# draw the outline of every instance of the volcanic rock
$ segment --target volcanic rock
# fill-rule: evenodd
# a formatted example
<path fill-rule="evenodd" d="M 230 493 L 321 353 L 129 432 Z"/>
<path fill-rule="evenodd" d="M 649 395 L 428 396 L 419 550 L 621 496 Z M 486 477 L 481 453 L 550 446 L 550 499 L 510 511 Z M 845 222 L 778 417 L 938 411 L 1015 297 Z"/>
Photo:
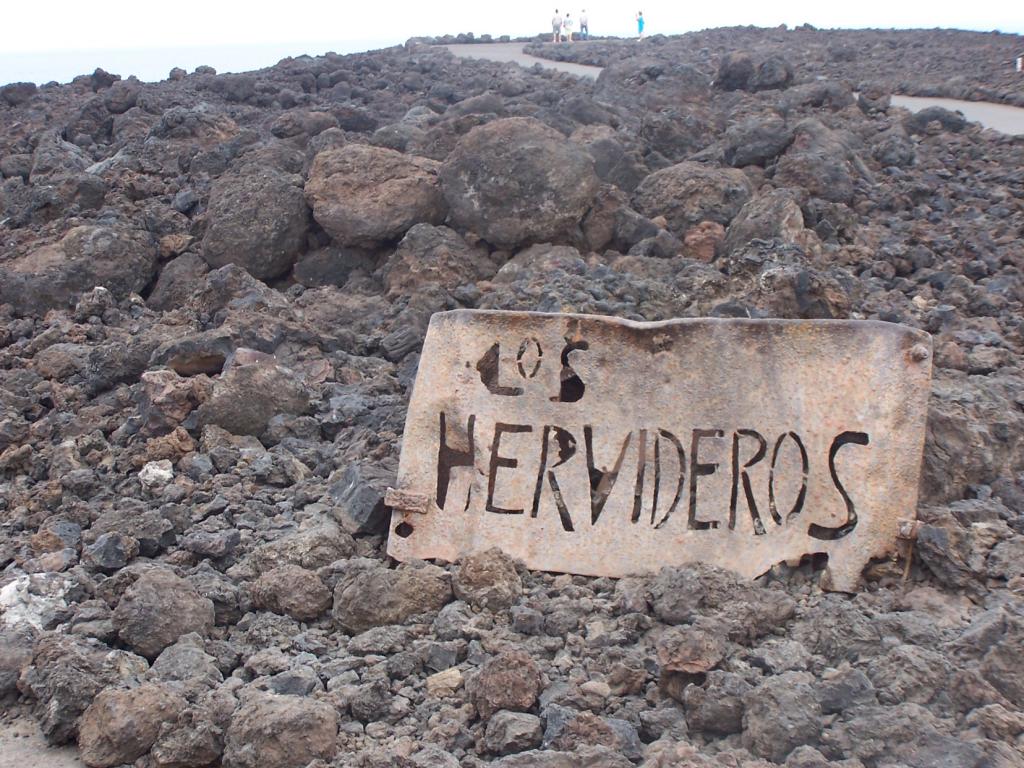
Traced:
<path fill-rule="evenodd" d="M 40 636 L 33 649 L 32 662 L 23 672 L 18 685 L 22 692 L 32 697 L 44 736 L 50 744 L 61 744 L 75 739 L 78 734 L 80 718 L 100 691 L 128 677 L 144 674 L 146 667 L 146 661 L 132 654 L 112 653 L 108 646 L 96 641 L 72 636 L 45 633 Z"/>
<path fill-rule="evenodd" d="M 455 597 L 477 607 L 498 610 L 506 609 L 517 602 L 522 592 L 522 582 L 516 570 L 514 561 L 499 549 L 491 549 L 481 553 L 469 556 L 463 559 L 453 580 L 453 586 Z"/>
<path fill-rule="evenodd" d="M 447 572 L 435 566 L 424 564 L 417 566 L 406 566 L 393 570 L 375 567 L 356 573 L 351 577 L 339 581 L 334 593 L 333 615 L 336 622 L 346 631 L 356 633 L 378 626 L 403 623 L 413 615 L 439 610 L 452 599 L 452 591 Z"/>
<path fill-rule="evenodd" d="M 331 474 L 328 493 L 335 506 L 331 513 L 342 529 L 353 535 L 378 532 L 385 528 L 390 518 L 390 514 L 384 503 L 384 495 L 388 487 L 395 484 L 395 472 L 391 469 L 368 463 L 352 463 L 344 471 Z"/>
<path fill-rule="evenodd" d="M 503 710 L 496 713 L 488 720 L 485 736 L 485 745 L 488 751 L 497 755 L 506 755 L 526 751 L 540 746 L 543 732 L 540 718 L 533 714 Z"/>
<path fill-rule="evenodd" d="M 18 82 L 14 83 L 10 83 L 0 87 L 0 99 L 8 105 L 12 107 L 16 107 L 28 101 L 37 91 L 37 87 L 35 83 L 27 82 Z"/>
<path fill-rule="evenodd" d="M 207 262 L 196 253 L 186 252 L 172 259 L 161 270 L 156 283 L 147 300 L 147 305 L 156 310 L 172 310 L 185 304 L 202 283 L 204 275 L 210 270 Z"/>
<path fill-rule="evenodd" d="M 854 195 L 854 184 L 859 171 L 854 163 L 859 163 L 844 139 L 816 120 L 808 119 L 798 124 L 794 130 L 794 141 L 778 162 L 774 178 L 777 184 L 785 186 L 801 187 L 816 196 L 833 202 L 850 203 Z"/>
<path fill-rule="evenodd" d="M 389 258 L 382 268 L 384 282 L 391 296 L 413 295 L 435 285 L 442 289 L 450 292 L 461 286 L 492 277 L 497 270 L 497 266 L 484 248 L 471 246 L 456 232 L 446 227 L 438 227 L 423 223 L 412 227 L 398 245 L 393 256 Z"/>
<path fill-rule="evenodd" d="M 692 162 L 683 162 L 651 174 L 641 183 L 634 193 L 632 200 L 637 211 L 649 217 L 664 216 L 672 232 L 680 236 L 690 227 L 704 221 L 711 221 L 727 226 L 752 195 L 752 187 L 746 176 L 740 171 L 732 169 L 716 169 Z"/>
<path fill-rule="evenodd" d="M 255 362 L 233 365 L 215 381 L 208 399 L 198 408 L 199 423 L 219 426 L 236 435 L 262 435 L 272 417 L 282 413 L 298 415 L 308 411 L 310 396 L 307 389 L 292 371 L 269 360 L 260 359 Z"/>
<path fill-rule="evenodd" d="M 148 235 L 144 232 L 90 225 L 73 227 L 59 242 L 39 247 L 25 256 L 0 264 L 0 303 L 9 303 L 21 314 L 39 313 L 55 307 L 66 307 L 81 293 L 97 286 L 105 286 L 120 300 L 130 293 L 142 291 L 155 274 L 156 250 Z"/>
<path fill-rule="evenodd" d="M 744 742 L 754 753 L 776 762 L 782 762 L 791 751 L 798 746 L 815 744 L 822 729 L 822 722 L 819 705 L 808 674 L 799 672 L 786 672 L 770 679 L 746 695 L 744 721 Z"/>
<path fill-rule="evenodd" d="M 214 604 L 208 599 L 200 596 L 188 582 L 163 569 L 154 569 L 144 573 L 125 591 L 114 612 L 114 620 L 120 638 L 142 656 L 153 660 L 165 648 L 178 640 L 182 635 L 192 632 L 204 634 L 214 625 Z"/>
<path fill-rule="evenodd" d="M 792 143 L 793 133 L 784 120 L 776 117 L 752 117 L 729 127 L 725 134 L 725 143 L 724 158 L 727 163 L 738 168 L 750 165 L 764 166 L 779 156 Z"/>
<path fill-rule="evenodd" d="M 500 710 L 525 711 L 533 707 L 540 692 L 541 680 L 540 670 L 530 656 L 520 651 L 507 651 L 489 659 L 467 683 L 467 692 L 481 718 L 487 719 Z"/>
<path fill-rule="evenodd" d="M 785 190 L 774 190 L 766 195 L 755 196 L 742 207 L 727 229 L 724 246 L 727 252 L 731 252 L 746 245 L 753 239 L 769 240 L 776 239 L 784 243 L 793 244 L 806 240 L 803 214 L 792 195 Z"/>
<path fill-rule="evenodd" d="M 185 700 L 164 686 L 156 684 L 146 684 L 125 691 L 109 687 L 97 696 L 83 714 L 78 741 L 82 761 L 91 768 L 105 768 L 130 763 L 148 752 L 155 741 L 163 724 L 173 722 L 186 705 Z"/>
<path fill-rule="evenodd" d="M 598 102 L 634 110 L 655 113 L 667 108 L 678 108 L 680 104 L 705 101 L 709 96 L 710 79 L 696 67 L 689 64 L 660 58 L 630 57 L 624 60 L 614 62 L 602 70 L 595 83 L 594 96 Z"/>
<path fill-rule="evenodd" d="M 280 276 L 291 268 L 305 245 L 310 215 L 303 193 L 302 178 L 251 162 L 222 176 L 211 187 L 207 215 L 209 222 L 202 244 L 202 257 L 213 268 L 236 263 L 258 279 L 266 280 Z"/>
<path fill-rule="evenodd" d="M 712 633 L 697 629 L 670 628 L 660 637 L 657 645 L 659 665 L 664 672 L 682 672 L 692 675 L 709 671 L 724 658 L 725 648 L 720 638 Z"/>
<path fill-rule="evenodd" d="M 261 575 L 251 588 L 253 603 L 256 608 L 284 614 L 301 621 L 308 621 L 316 619 L 330 608 L 332 603 L 331 592 L 313 572 L 294 565 L 282 565 Z"/>
<path fill-rule="evenodd" d="M 306 198 L 312 207 L 315 220 L 341 246 L 370 247 L 400 238 L 417 223 L 440 224 L 444 219 L 447 209 L 438 184 L 438 164 L 428 159 L 404 155 L 392 150 L 359 144 L 351 144 L 319 153 L 314 160 L 305 189 Z"/>
<path fill-rule="evenodd" d="M 293 696 L 255 695 L 236 711 L 227 730 L 223 763 L 226 768 L 303 768 L 313 760 L 331 760 L 337 749 L 338 719 L 334 708 L 327 703 Z"/>
<path fill-rule="evenodd" d="M 590 155 L 552 129 L 531 118 L 507 118 L 474 128 L 461 140 L 441 168 L 440 175 L 444 197 L 451 209 L 450 218 L 456 229 L 471 231 L 496 247 L 513 248 L 539 242 L 571 239 L 578 230 L 581 219 L 593 200 L 599 184 Z"/>

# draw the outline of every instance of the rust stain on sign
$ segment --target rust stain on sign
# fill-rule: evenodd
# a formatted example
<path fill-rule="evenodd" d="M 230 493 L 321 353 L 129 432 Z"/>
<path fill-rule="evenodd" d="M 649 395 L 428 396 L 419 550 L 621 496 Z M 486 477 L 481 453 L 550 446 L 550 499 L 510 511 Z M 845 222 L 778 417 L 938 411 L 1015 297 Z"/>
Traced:
<path fill-rule="evenodd" d="M 388 493 L 393 512 L 388 552 L 397 559 L 436 558 L 452 560 L 496 545 L 534 569 L 617 577 L 695 561 L 712 563 L 753 579 L 777 563 L 816 553 L 828 554 L 831 588 L 854 591 L 866 561 L 894 550 L 901 522 L 914 519 L 931 373 L 931 339 L 925 332 L 883 322 L 702 319 L 641 323 L 596 316 L 459 310 L 434 315 L 427 334 L 405 428 L 397 490 Z"/>

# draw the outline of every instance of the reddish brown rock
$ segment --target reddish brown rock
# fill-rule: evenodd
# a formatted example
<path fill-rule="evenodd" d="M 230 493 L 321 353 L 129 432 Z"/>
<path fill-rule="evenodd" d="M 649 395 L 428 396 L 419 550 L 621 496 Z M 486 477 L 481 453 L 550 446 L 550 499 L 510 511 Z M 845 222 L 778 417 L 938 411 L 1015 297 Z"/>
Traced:
<path fill-rule="evenodd" d="M 716 666 L 725 656 L 725 643 L 717 636 L 701 629 L 673 627 L 666 630 L 659 639 L 657 645 L 657 656 L 663 672 L 681 672 L 692 674 L 707 672 Z"/>
<path fill-rule="evenodd" d="M 489 659 L 467 683 L 467 691 L 480 716 L 486 719 L 499 710 L 526 711 L 534 706 L 541 688 L 541 674 L 537 665 L 529 655 L 521 651 L 514 650 L 504 652 Z"/>
<path fill-rule="evenodd" d="M 508 608 L 518 600 L 522 592 L 522 582 L 516 570 L 514 560 L 499 549 L 494 548 L 475 555 L 468 556 L 461 562 L 453 580 L 453 588 L 456 597 L 477 607 L 498 610 Z"/>
<path fill-rule="evenodd" d="M 315 157 L 305 189 L 306 198 L 313 209 L 314 218 L 338 244 L 348 246 L 370 247 L 402 237 L 410 228 L 419 223 L 439 224 L 443 221 L 447 210 L 441 193 L 437 176 L 438 162 L 424 158 L 404 155 L 393 150 L 358 144 L 350 144 L 339 148 L 323 151 Z"/>
<path fill-rule="evenodd" d="M 727 226 L 752 195 L 752 186 L 746 175 L 741 170 L 716 168 L 686 161 L 651 174 L 637 187 L 632 199 L 635 209 L 648 217 L 665 216 L 671 231 L 682 236 L 689 228 L 703 221 L 710 221 Z"/>
<path fill-rule="evenodd" d="M 158 737 L 161 725 L 174 721 L 187 702 L 164 685 L 145 684 L 137 688 L 129 689 L 109 688 L 101 692 L 83 714 L 78 741 L 81 758 L 89 768 L 104 768 L 131 763 L 148 752 Z"/>
<path fill-rule="evenodd" d="M 327 703 L 301 697 L 258 694 L 252 697 L 236 711 L 227 730 L 223 765 L 227 768 L 304 768 L 313 760 L 331 760 L 337 748 L 338 718 L 334 707 Z"/>
<path fill-rule="evenodd" d="M 254 606 L 260 609 L 287 615 L 300 621 L 309 621 L 317 618 L 330 608 L 332 600 L 331 592 L 315 573 L 295 565 L 282 565 L 261 575 L 251 588 Z"/>
<path fill-rule="evenodd" d="M 718 254 L 725 239 L 725 229 L 718 222 L 704 221 L 687 231 L 683 241 L 684 249 L 683 254 L 688 258 L 706 262 L 713 261 Z"/>

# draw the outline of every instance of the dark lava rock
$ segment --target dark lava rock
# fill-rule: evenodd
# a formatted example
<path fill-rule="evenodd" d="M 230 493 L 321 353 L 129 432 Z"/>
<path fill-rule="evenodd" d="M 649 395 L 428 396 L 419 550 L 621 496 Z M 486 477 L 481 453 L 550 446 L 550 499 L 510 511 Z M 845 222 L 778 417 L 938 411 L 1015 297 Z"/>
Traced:
<path fill-rule="evenodd" d="M 303 414 L 309 409 L 310 397 L 307 389 L 293 372 L 269 360 L 258 359 L 254 362 L 232 366 L 216 381 L 209 398 L 198 409 L 200 423 L 216 425 L 236 435 L 262 435 L 271 419 L 278 414 Z"/>
<path fill-rule="evenodd" d="M 522 592 L 522 582 L 513 560 L 499 549 L 492 549 L 470 556 L 463 559 L 453 580 L 453 586 L 455 597 L 477 607 L 498 610 L 506 609 L 518 601 Z"/>
<path fill-rule="evenodd" d="M 448 573 L 435 566 L 424 564 L 417 567 L 403 567 L 393 571 L 377 567 L 356 573 L 351 577 L 339 581 L 334 593 L 333 615 L 337 623 L 346 631 L 359 632 L 381 625 L 402 623 L 412 615 L 437 611 L 453 599 Z"/>
<path fill-rule="evenodd" d="M 120 638 L 142 656 L 152 659 L 183 635 L 192 632 L 203 634 L 214 625 L 214 610 L 212 601 L 199 595 L 190 583 L 163 569 L 154 569 L 144 573 L 126 590 L 117 605 L 113 618 Z"/>
<path fill-rule="evenodd" d="M 251 588 L 254 607 L 288 615 L 300 621 L 308 621 L 316 619 L 330 608 L 332 603 L 331 593 L 315 573 L 294 565 L 282 565 L 261 575 Z"/>
<path fill-rule="evenodd" d="M 211 189 L 207 214 L 209 222 L 203 241 L 202 256 L 213 269 L 229 264 L 237 264 L 259 279 L 265 280 L 277 277 L 291 269 L 305 245 L 311 215 L 304 199 L 302 178 L 273 168 L 253 163 L 219 177 Z"/>
<path fill-rule="evenodd" d="M 58 242 L 41 246 L 24 256 L 0 264 L 0 302 L 10 303 L 22 314 L 40 313 L 55 307 L 66 307 L 82 293 L 96 286 L 104 286 L 120 300 L 130 293 L 142 291 L 154 276 L 156 265 L 156 249 L 148 234 L 143 232 L 83 224 L 72 229 Z"/>
<path fill-rule="evenodd" d="M 598 188 L 593 161 L 588 154 L 554 130 L 531 118 L 507 118 L 474 128 L 458 144 L 441 169 L 441 182 L 452 222 L 457 229 L 471 231 L 495 246 L 509 248 L 540 242 L 570 239 L 575 233 Z"/>
<path fill-rule="evenodd" d="M 764 166 L 782 154 L 793 140 L 793 130 L 779 117 L 753 117 L 729 127 L 725 135 L 726 144 L 724 156 L 727 163 L 738 168 L 750 165 Z"/>
<path fill-rule="evenodd" d="M 752 195 L 752 187 L 746 176 L 740 171 L 732 169 L 718 169 L 691 162 L 684 162 L 653 173 L 645 179 L 635 191 L 632 200 L 637 211 L 649 217 L 664 216 L 673 232 L 681 237 L 690 227 L 704 221 L 712 221 L 726 226 Z"/>

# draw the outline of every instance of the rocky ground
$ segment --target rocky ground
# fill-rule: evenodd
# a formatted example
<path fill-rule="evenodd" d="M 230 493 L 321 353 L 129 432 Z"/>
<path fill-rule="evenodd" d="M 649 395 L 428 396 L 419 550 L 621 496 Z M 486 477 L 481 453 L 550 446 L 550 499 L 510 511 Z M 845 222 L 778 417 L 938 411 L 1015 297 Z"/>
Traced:
<path fill-rule="evenodd" d="M 545 45 L 538 39 L 526 50 L 534 56 L 603 67 L 641 55 L 689 64 L 714 77 L 721 58 L 742 49 L 761 61 L 775 55 L 784 56 L 800 82 L 822 77 L 846 82 L 856 91 L 879 87 L 893 93 L 1024 105 L 1024 76 L 1015 69 L 1015 58 L 1024 54 L 1020 35 L 949 30 L 819 30 L 806 25 L 793 30 L 744 27 L 711 29 L 670 37 L 657 35 L 642 40 L 638 48 L 637 40 L 608 40 L 597 43 Z"/>
<path fill-rule="evenodd" d="M 892 83 L 931 83 L 919 60 L 891 53 L 892 75 L 870 88 L 853 81 L 866 33 L 812 32 L 820 57 L 797 45 L 801 32 L 721 30 L 695 66 L 654 41 L 610 63 L 595 84 L 558 73 L 459 59 L 420 44 L 367 54 L 293 59 L 253 74 L 220 76 L 206 69 L 147 85 L 98 71 L 66 85 L 0 87 L 0 701 L 30 707 L 51 744 L 75 743 L 89 767 L 459 766 L 823 768 L 1006 768 L 1024 765 L 1024 384 L 1022 350 L 1024 144 L 937 108 L 913 115 L 888 105 Z M 700 566 L 617 580 L 528 572 L 494 550 L 457 564 L 389 564 L 382 490 L 394 481 L 405 410 L 426 322 L 434 311 L 459 307 L 579 311 L 642 319 L 700 316 L 887 319 L 931 331 L 937 356 L 913 559 L 872 563 L 857 595 L 822 592 L 817 562 L 777 568 L 750 584 Z M 997 35 L 877 33 L 879 40 L 949 40 L 962 73 L 1006 41 Z"/>

